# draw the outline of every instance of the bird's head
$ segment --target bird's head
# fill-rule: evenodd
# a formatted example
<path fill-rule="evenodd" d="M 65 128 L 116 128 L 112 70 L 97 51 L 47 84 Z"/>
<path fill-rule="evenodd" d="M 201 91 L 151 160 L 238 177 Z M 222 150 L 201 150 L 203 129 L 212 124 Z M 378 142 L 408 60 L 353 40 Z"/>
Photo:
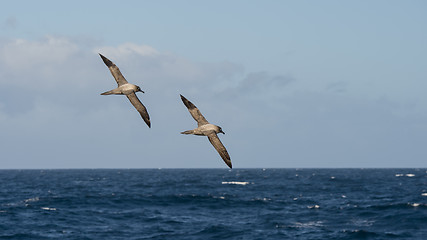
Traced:
<path fill-rule="evenodd" d="M 219 128 L 219 133 L 221 133 L 225 134 L 225 131 L 224 133 L 221 127 L 217 127 Z"/>
<path fill-rule="evenodd" d="M 145 93 L 144 90 L 143 92 L 139 86 L 136 86 L 136 92 L 140 92 Z"/>

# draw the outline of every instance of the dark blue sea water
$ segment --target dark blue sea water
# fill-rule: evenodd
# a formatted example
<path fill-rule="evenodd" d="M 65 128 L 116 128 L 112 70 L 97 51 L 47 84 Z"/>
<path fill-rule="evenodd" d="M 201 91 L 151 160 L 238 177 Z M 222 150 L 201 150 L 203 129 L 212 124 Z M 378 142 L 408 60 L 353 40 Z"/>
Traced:
<path fill-rule="evenodd" d="M 427 169 L 216 169 L 198 169 L 100 170 L 0 170 L 0 239 L 246 239 L 427 239 Z"/>

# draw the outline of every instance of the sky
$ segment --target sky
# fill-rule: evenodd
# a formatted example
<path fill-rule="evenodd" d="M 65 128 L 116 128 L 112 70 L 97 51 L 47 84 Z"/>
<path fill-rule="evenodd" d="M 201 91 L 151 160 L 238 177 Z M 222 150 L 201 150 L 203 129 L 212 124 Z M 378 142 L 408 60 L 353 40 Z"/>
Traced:
<path fill-rule="evenodd" d="M 105 168 L 227 168 L 206 137 L 179 134 L 197 126 L 179 97 L 180 93 L 196 105 L 208 121 L 221 127 L 226 134 L 219 136 L 231 156 L 234 168 L 370 168 L 427 167 L 427 1 L 403 1 L 384 0 L 368 1 L 278 1 L 225 0 L 209 1 L 184 0 L 138 1 L 22 1 L 6 1 L 0 9 L 0 169 Z M 101 53 L 116 64 L 129 82 L 140 86 L 146 92 L 137 94 L 149 112 L 152 125 L 149 129 L 125 96 L 103 96 L 99 95 L 118 86 L 97 53 Z"/>

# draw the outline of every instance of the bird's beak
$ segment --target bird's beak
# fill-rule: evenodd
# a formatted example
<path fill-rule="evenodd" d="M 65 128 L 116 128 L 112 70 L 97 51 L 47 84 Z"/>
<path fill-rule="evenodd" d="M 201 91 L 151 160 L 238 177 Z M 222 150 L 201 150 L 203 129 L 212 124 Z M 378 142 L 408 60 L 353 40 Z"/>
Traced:
<path fill-rule="evenodd" d="M 221 130 L 221 131 L 219 132 L 224 134 L 226 133 Z"/>
<path fill-rule="evenodd" d="M 140 92 L 145 93 L 144 91 L 140 90 L 139 89 Z"/>

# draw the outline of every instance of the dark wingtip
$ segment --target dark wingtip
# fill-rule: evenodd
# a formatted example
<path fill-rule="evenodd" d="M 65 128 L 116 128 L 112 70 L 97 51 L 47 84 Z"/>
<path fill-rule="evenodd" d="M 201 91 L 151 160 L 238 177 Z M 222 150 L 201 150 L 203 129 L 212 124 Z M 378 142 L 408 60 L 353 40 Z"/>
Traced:
<path fill-rule="evenodd" d="M 149 117 L 148 115 L 146 119 L 143 114 L 140 112 L 140 115 L 143 120 L 147 125 L 150 129 L 151 127 L 151 122 Z"/>
<path fill-rule="evenodd" d="M 102 55 L 103 54 L 98 53 L 102 59 L 103 61 L 108 67 L 113 66 L 113 64 L 109 59 Z"/>
<path fill-rule="evenodd" d="M 106 57 L 99 53 L 98 53 L 100 57 L 104 60 L 104 59 L 108 59 Z"/>
<path fill-rule="evenodd" d="M 231 161 L 227 163 L 228 167 L 231 169 L 232 169 L 232 165 Z"/>
<path fill-rule="evenodd" d="M 189 109 L 196 108 L 196 106 L 190 102 L 190 101 L 180 94 L 182 100 L 185 106 Z"/>

